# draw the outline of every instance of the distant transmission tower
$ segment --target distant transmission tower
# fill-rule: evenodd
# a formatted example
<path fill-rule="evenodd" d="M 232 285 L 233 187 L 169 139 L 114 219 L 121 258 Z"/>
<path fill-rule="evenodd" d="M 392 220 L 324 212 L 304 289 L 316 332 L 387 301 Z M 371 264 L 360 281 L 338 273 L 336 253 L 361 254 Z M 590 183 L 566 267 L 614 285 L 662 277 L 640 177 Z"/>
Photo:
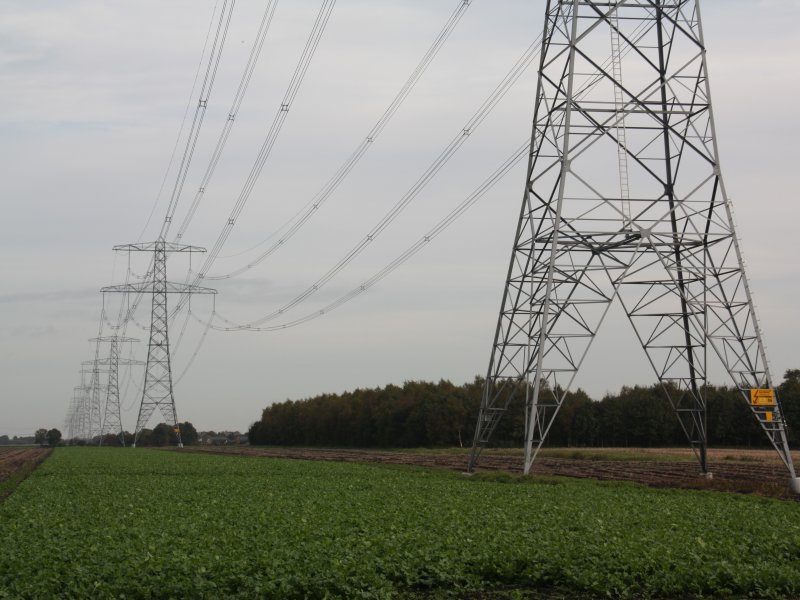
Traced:
<path fill-rule="evenodd" d="M 117 335 L 91 339 L 90 341 L 109 343 L 109 358 L 98 360 L 98 364 L 108 365 L 108 381 L 106 389 L 106 399 L 102 413 L 99 445 L 102 445 L 103 437 L 108 433 L 117 433 L 122 446 L 125 446 L 124 431 L 122 424 L 118 375 L 119 365 L 144 365 L 145 363 L 141 361 L 126 359 L 120 359 L 120 343 L 137 342 L 135 338 L 121 337 Z"/>
<path fill-rule="evenodd" d="M 90 440 L 96 436 L 101 434 L 102 424 L 102 417 L 104 410 L 104 406 L 102 393 L 107 390 L 107 385 L 100 382 L 101 374 L 107 374 L 109 370 L 100 368 L 100 359 L 95 360 L 83 361 L 82 366 L 81 375 L 89 375 L 89 383 L 85 386 L 86 394 L 86 422 L 85 439 Z"/>
<path fill-rule="evenodd" d="M 134 435 L 133 448 L 141 431 L 147 424 L 153 412 L 158 409 L 167 423 L 173 427 L 178 439 L 179 448 L 183 446 L 180 434 L 174 399 L 169 345 L 167 295 L 171 293 L 190 294 L 215 294 L 216 290 L 186 284 L 169 282 L 167 278 L 166 267 L 167 253 L 180 253 L 206 252 L 203 248 L 166 242 L 162 237 L 155 242 L 115 246 L 114 251 L 136 251 L 153 253 L 152 280 L 130 283 L 102 288 L 101 292 L 140 293 L 152 293 L 151 327 L 142 399 Z"/>
<path fill-rule="evenodd" d="M 74 387 L 72 400 L 71 400 L 66 423 L 67 439 L 84 439 L 86 435 L 88 410 L 87 395 L 88 388 L 82 384 Z"/>
<path fill-rule="evenodd" d="M 786 437 L 785 423 L 769 370 L 719 162 L 698 0 L 638 1 L 548 0 L 526 186 L 470 460 L 471 470 L 510 403 L 521 399 L 526 407 L 524 472 L 528 473 L 562 403 L 613 300 L 618 298 L 697 456 L 703 473 L 708 474 L 705 383 L 708 355 L 716 356 L 729 374 L 790 473 L 792 489 L 800 491 Z"/>

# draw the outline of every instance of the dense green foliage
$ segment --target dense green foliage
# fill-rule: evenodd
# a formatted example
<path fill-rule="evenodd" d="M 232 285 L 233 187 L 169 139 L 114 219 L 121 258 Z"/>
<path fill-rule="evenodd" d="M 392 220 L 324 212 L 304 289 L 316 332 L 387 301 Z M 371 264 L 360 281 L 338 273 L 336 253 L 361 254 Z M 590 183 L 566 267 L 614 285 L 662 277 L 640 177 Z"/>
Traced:
<path fill-rule="evenodd" d="M 142 429 L 136 442 L 137 446 L 144 447 L 150 447 L 177 446 L 178 438 L 172 427 L 165 423 L 160 423 L 152 429 Z M 184 446 L 198 444 L 198 433 L 191 422 L 187 421 L 178 424 L 182 442 Z M 107 446 L 122 446 L 118 434 L 109 433 L 103 436 L 102 445 Z M 126 446 L 131 446 L 134 441 L 134 435 L 126 430 L 123 435 Z M 79 445 L 83 445 L 81 440 L 74 440 Z M 93 444 L 97 442 L 100 438 L 95 438 Z"/>
<path fill-rule="evenodd" d="M 54 428 L 47 431 L 46 438 L 47 444 L 51 446 L 57 446 L 61 440 L 62 436 L 60 430 Z"/>
<path fill-rule="evenodd" d="M 37 442 L 35 442 L 35 436 L 16 436 L 10 437 L 4 434 L 5 435 L 0 435 L 0 446 L 13 445 L 32 445 Z"/>
<path fill-rule="evenodd" d="M 231 457 L 149 450 L 61 447 L 0 506 L 0 598 L 386 598 L 418 592 L 450 590 L 457 594 L 503 586 L 520 589 L 558 589 L 613 598 L 796 597 L 800 592 L 800 503 L 715 493 L 649 489 L 632 484 L 573 480 L 493 481 L 441 471 L 354 464 Z"/>
<path fill-rule="evenodd" d="M 37 429 L 34 435 L 34 440 L 36 444 L 44 444 L 46 441 L 47 433 L 47 429 L 43 428 L 39 428 L 41 429 Z"/>
<path fill-rule="evenodd" d="M 339 395 L 328 394 L 301 401 L 286 401 L 268 406 L 247 433 L 252 444 L 365 447 L 419 447 L 467 445 L 471 443 L 484 380 L 477 380 L 459 387 L 445 380 L 438 383 L 408 382 L 401 387 L 392 385 L 376 389 L 359 389 Z M 662 387 L 654 385 L 649 387 L 625 387 L 617 394 L 609 394 L 600 401 L 593 401 L 581 390 L 568 394 L 546 441 L 552 446 L 636 447 L 685 445 L 686 440 Z M 767 446 L 768 442 L 739 391 L 733 388 L 709 386 L 707 390 L 709 442 L 716 446 Z M 791 444 L 800 444 L 800 370 L 789 370 L 779 391 L 789 424 L 796 423 L 798 428 L 789 430 Z M 521 445 L 524 433 L 524 414 L 522 401 L 513 402 L 491 439 L 494 445 Z"/>
<path fill-rule="evenodd" d="M 477 380 L 470 384 L 456 386 L 445 380 L 437 384 L 424 382 L 408 382 L 402 387 L 392 385 L 376 389 L 360 389 L 340 395 L 328 394 L 301 401 L 288 401 L 271 405 L 263 411 L 262 419 L 251 426 L 248 435 L 251 444 L 345 446 L 352 447 L 401 447 L 450 446 L 470 443 L 483 381 Z"/>

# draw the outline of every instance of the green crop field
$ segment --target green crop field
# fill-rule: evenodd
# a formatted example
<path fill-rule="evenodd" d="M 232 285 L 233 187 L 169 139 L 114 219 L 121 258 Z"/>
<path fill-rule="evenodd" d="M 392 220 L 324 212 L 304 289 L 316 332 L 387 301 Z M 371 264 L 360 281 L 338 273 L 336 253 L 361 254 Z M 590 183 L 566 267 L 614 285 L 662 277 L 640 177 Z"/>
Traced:
<path fill-rule="evenodd" d="M 414 468 L 221 456 L 137 449 L 60 448 L 0 506 L 0 598 L 398 598 L 493 597 L 474 592 L 501 591 L 503 597 L 548 597 L 676 598 L 727 597 L 783 598 L 800 596 L 800 503 L 718 493 L 651 489 L 632 484 L 571 480 L 464 477 L 455 473 Z"/>

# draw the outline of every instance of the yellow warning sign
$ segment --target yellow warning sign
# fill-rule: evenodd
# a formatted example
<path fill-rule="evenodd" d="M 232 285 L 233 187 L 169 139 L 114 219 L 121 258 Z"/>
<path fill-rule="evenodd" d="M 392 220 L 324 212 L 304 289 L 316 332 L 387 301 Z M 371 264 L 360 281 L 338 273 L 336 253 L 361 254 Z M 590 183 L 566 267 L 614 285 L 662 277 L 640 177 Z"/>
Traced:
<path fill-rule="evenodd" d="M 772 422 L 773 420 L 773 412 L 769 411 L 765 412 L 765 418 L 767 422 Z"/>
<path fill-rule="evenodd" d="M 764 389 L 750 389 L 751 403 L 754 406 L 773 406 L 776 404 L 775 397 L 775 389 L 768 388 Z"/>

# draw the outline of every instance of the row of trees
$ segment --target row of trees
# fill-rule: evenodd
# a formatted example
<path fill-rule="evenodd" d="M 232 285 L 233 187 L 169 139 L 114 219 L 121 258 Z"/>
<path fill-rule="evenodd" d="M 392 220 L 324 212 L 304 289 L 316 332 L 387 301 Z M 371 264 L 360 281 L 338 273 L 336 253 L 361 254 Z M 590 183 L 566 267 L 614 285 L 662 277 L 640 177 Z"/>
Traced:
<path fill-rule="evenodd" d="M 10 437 L 7 435 L 0 435 L 0 446 L 13 445 L 31 445 L 35 443 L 35 436 L 16 436 Z"/>
<path fill-rule="evenodd" d="M 473 382 L 457 386 L 448 381 L 431 382 L 407 382 L 402 387 L 393 385 L 374 389 L 360 389 L 342 394 L 327 394 L 304 400 L 273 404 L 264 409 L 260 420 L 253 423 L 248 433 L 251 444 L 357 447 L 425 447 L 471 445 L 484 381 L 477 377 Z M 550 446 L 637 447 L 685 445 L 686 439 L 661 384 L 650 386 L 623 387 L 619 394 L 610 394 L 596 402 L 581 390 L 568 394 L 552 427 L 547 441 Z M 708 386 L 705 391 L 708 407 L 708 442 L 715 446 L 767 446 L 768 441 L 738 389 L 720 386 Z M 778 390 L 789 427 L 790 444 L 797 445 L 800 441 L 800 370 L 789 370 Z M 523 443 L 525 419 L 523 401 L 513 402 L 493 436 L 493 445 L 519 446 Z"/>
<path fill-rule="evenodd" d="M 164 446 L 175 445 L 179 442 L 177 436 L 171 425 L 162 422 L 152 429 L 142 429 L 136 442 L 137 446 L 159 447 Z M 184 445 L 192 445 L 198 443 L 198 433 L 191 422 L 179 423 L 181 438 Z M 122 446 L 119 434 L 108 433 L 103 436 L 102 441 L 102 446 Z M 74 439 L 67 442 L 73 445 L 84 445 L 88 444 L 97 445 L 101 444 L 101 440 L 98 436 L 90 441 Z M 126 430 L 123 434 L 125 446 L 132 446 L 135 436 Z"/>
<path fill-rule="evenodd" d="M 199 433 L 191 422 L 186 421 L 179 424 L 181 440 L 184 445 L 194 445 L 200 443 L 223 445 L 248 443 L 239 431 L 204 431 Z M 136 442 L 137 446 L 151 446 L 155 447 L 177 445 L 178 437 L 172 426 L 165 423 L 160 423 L 152 429 L 142 429 Z M 126 446 L 133 446 L 134 434 L 124 431 L 121 439 L 119 434 L 109 433 L 104 435 L 101 440 L 100 436 L 96 436 L 91 440 L 80 439 L 68 440 L 67 443 L 71 445 L 88 445 L 121 446 L 123 438 Z"/>

